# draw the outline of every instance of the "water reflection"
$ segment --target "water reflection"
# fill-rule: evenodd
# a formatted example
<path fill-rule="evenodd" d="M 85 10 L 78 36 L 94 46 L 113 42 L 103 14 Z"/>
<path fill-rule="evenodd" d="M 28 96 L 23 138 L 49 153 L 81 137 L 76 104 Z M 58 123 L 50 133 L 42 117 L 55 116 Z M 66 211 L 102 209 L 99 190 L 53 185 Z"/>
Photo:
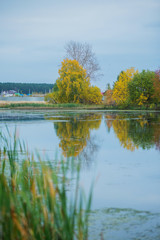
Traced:
<path fill-rule="evenodd" d="M 53 117 L 49 119 L 55 120 L 54 121 L 54 128 L 58 137 L 59 137 L 60 141 L 59 146 L 62 150 L 62 152 L 65 157 L 78 156 L 83 150 L 83 155 L 88 162 L 89 158 L 98 147 L 94 138 L 95 137 L 91 138 L 91 130 L 99 128 L 101 123 L 102 118 L 102 114 L 97 114 L 91 113 L 93 114 L 86 114 L 66 115 L 62 115 L 62 113 L 60 117 Z M 84 151 L 84 149 L 87 145 L 87 147 Z"/>
<path fill-rule="evenodd" d="M 57 115 L 50 117 L 45 117 L 48 119 L 53 121 L 55 131 L 60 140 L 59 146 L 62 150 L 63 155 L 66 157 L 77 156 L 81 154 L 86 161 L 89 162 L 91 157 L 98 149 L 98 145 L 96 137 L 97 136 L 91 137 L 91 131 L 94 129 L 99 129 L 103 115 L 104 117 L 108 132 L 109 135 L 112 128 L 115 134 L 115 135 L 119 140 L 122 147 L 128 150 L 133 151 L 139 148 L 145 149 L 149 149 L 155 146 L 157 150 L 160 150 L 160 114 L 152 113 L 143 114 L 137 113 L 120 113 L 113 112 L 109 113 L 80 113 L 70 114 L 68 113 Z"/>
<path fill-rule="evenodd" d="M 155 113 L 150 113 L 146 114 L 106 114 L 105 117 L 106 125 L 109 133 L 112 127 L 114 131 L 121 144 L 122 147 L 131 151 L 135 151 L 134 150 L 139 148 L 139 147 L 143 149 L 149 149 L 155 145 L 157 150 L 160 150 L 160 115 Z"/>

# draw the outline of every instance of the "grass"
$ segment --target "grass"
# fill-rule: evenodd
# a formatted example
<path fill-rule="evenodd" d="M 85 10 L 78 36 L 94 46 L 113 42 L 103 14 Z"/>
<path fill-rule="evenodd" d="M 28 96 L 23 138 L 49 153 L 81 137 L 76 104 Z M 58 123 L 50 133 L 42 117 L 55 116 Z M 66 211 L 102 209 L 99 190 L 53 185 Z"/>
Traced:
<path fill-rule="evenodd" d="M 4 109 L 73 109 L 82 109 L 109 110 L 160 110 L 160 105 L 151 104 L 149 105 L 135 106 L 131 105 L 127 106 L 114 106 L 102 104 L 100 105 L 89 105 L 72 103 L 68 103 L 54 104 L 42 102 L 43 103 L 37 102 L 1 102 L 0 104 L 0 108 Z"/>
<path fill-rule="evenodd" d="M 79 109 L 100 109 L 104 108 L 104 105 L 87 105 L 83 104 L 69 103 L 55 104 L 41 103 L 29 102 L 31 103 L 24 102 L 26 103 L 15 103 L 5 102 L 0 104 L 0 108 L 14 109 L 27 108 L 37 109 L 41 108 L 46 109 L 54 109 L 61 108 L 68 109 L 72 108 Z"/>
<path fill-rule="evenodd" d="M 35 155 L 27 152 L 25 144 L 22 144 L 18 138 L 15 131 L 14 136 L 9 138 L 1 134 L 0 138 L 1 142 L 0 157 L 0 239 L 7 240 L 36 240 L 40 240 L 44 239 L 49 240 L 71 240 L 76 239 L 81 240 L 87 239 L 88 233 L 88 218 L 91 205 L 92 191 L 90 192 L 87 202 L 79 186 L 80 172 L 80 161 L 76 165 L 74 159 L 70 159 L 57 161 L 54 164 L 49 161 L 42 161 L 41 157 L 37 154 L 38 161 L 35 161 Z M 71 181 L 74 183 L 71 192 L 70 185 Z"/>

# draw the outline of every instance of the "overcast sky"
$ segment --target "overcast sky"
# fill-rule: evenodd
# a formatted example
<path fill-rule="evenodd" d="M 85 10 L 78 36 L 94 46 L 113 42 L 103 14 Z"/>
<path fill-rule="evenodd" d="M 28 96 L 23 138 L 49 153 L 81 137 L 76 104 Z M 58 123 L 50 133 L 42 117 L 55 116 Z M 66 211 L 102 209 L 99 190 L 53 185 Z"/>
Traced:
<path fill-rule="evenodd" d="M 65 55 L 64 46 L 70 40 L 90 43 L 100 64 L 103 77 L 93 84 L 99 86 L 103 91 L 108 83 L 113 83 L 116 79 L 121 70 L 124 70 L 130 67 L 134 67 L 140 71 L 143 69 L 157 70 L 160 66 L 160 0 L 77 0 L 29 0 L 25 1 L 21 0 L 0 0 L 0 82 L 17 82 L 54 83 L 58 76 L 58 69 Z"/>

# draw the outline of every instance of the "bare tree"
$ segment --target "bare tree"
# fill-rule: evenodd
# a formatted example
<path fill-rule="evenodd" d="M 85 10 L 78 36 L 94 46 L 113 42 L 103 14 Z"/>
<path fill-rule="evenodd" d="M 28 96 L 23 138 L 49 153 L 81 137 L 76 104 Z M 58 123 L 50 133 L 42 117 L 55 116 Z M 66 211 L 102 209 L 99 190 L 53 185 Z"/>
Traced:
<path fill-rule="evenodd" d="M 82 65 L 85 68 L 87 72 L 87 76 L 90 77 L 91 80 L 96 80 L 100 75 L 99 73 L 100 67 L 96 58 L 95 53 L 93 53 L 92 48 L 89 44 L 85 43 L 81 43 L 73 41 L 71 41 L 67 43 L 65 47 L 66 53 L 66 58 L 77 60 L 81 66 Z"/>

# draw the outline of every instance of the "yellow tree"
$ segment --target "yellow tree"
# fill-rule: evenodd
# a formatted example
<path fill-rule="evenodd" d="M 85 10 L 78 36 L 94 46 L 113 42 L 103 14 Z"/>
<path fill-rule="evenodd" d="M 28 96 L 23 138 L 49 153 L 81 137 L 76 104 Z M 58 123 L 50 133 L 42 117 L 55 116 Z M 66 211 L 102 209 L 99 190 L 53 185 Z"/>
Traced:
<path fill-rule="evenodd" d="M 57 87 L 56 91 L 53 91 L 53 93 L 47 95 L 46 98 L 47 101 L 58 103 L 83 103 L 100 104 L 102 101 L 102 97 L 100 89 L 96 87 L 91 86 L 90 82 L 90 78 L 88 77 L 87 76 L 86 70 L 80 65 L 78 61 L 74 60 L 66 59 L 64 59 L 61 67 L 59 70 L 59 77 L 56 82 Z"/>
<path fill-rule="evenodd" d="M 98 104 L 102 103 L 102 96 L 101 92 L 99 88 L 95 86 L 91 86 L 91 88 L 90 86 L 87 93 L 87 97 L 86 102 L 90 104 Z"/>
<path fill-rule="evenodd" d="M 115 82 L 113 90 L 113 96 L 112 96 L 115 101 L 117 105 L 126 105 L 128 103 L 129 99 L 129 93 L 128 84 L 132 79 L 135 74 L 139 72 L 137 70 L 136 72 L 134 68 L 130 68 L 125 71 L 122 71 L 119 76 L 117 81 Z"/>
<path fill-rule="evenodd" d="M 78 61 L 74 60 L 64 59 L 64 60 L 60 69 L 59 68 L 59 73 L 60 77 L 57 80 L 57 84 L 59 91 L 58 90 L 59 100 L 60 102 L 67 103 L 71 102 L 78 103 L 82 101 L 82 99 L 85 100 L 90 83 L 88 76 L 87 78 L 86 70 L 80 65 L 79 65 Z"/>

